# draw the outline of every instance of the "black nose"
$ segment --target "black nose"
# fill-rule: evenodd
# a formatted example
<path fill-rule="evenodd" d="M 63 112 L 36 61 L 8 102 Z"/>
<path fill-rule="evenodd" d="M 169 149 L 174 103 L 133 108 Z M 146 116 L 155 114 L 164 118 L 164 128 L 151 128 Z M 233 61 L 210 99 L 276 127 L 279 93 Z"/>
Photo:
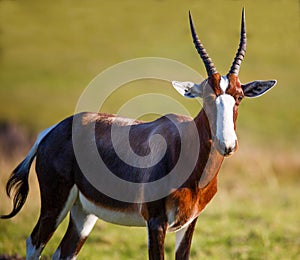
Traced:
<path fill-rule="evenodd" d="M 234 148 L 230 147 L 225 147 L 225 155 L 227 155 L 231 154 L 234 150 Z"/>
<path fill-rule="evenodd" d="M 221 155 L 226 156 L 224 157 L 232 155 L 236 150 L 237 148 L 237 141 L 234 142 L 236 143 L 229 144 L 231 143 L 226 144 L 225 142 L 221 142 L 217 141 L 215 144 L 217 149 Z"/>

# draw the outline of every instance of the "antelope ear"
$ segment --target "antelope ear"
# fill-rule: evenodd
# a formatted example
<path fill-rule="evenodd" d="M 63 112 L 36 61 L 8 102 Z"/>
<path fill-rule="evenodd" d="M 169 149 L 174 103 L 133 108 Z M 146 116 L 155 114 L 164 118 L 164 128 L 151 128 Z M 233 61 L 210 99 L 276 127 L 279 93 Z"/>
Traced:
<path fill-rule="evenodd" d="M 198 85 L 192 82 L 184 82 L 172 81 L 172 84 L 173 86 L 181 95 L 186 97 L 189 98 L 201 97 L 202 96 L 201 85 Z"/>
<path fill-rule="evenodd" d="M 271 89 L 277 82 L 276 80 L 263 81 L 259 80 L 257 81 L 255 81 L 242 85 L 242 88 L 245 96 L 248 97 L 252 98 L 261 96 L 262 95 Z"/>

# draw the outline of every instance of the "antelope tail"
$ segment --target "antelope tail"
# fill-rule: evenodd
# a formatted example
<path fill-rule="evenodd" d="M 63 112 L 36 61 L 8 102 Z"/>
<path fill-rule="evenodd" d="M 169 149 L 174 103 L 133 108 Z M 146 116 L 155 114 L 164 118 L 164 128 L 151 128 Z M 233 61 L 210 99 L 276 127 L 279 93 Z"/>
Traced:
<path fill-rule="evenodd" d="M 35 143 L 25 158 L 14 170 L 10 176 L 8 181 L 6 185 L 6 192 L 9 198 L 14 189 L 13 208 L 10 214 L 4 215 L 0 215 L 0 218 L 5 219 L 11 218 L 15 216 L 21 209 L 26 201 L 29 190 L 29 186 L 28 179 L 31 165 L 37 153 L 38 147 L 41 141 L 48 135 L 50 131 L 56 127 L 56 124 L 40 133 Z"/>

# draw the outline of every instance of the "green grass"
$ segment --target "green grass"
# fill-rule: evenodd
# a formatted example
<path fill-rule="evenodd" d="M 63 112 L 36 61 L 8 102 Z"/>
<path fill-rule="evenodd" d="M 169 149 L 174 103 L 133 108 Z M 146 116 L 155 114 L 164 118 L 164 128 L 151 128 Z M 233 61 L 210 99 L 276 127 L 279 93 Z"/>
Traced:
<path fill-rule="evenodd" d="M 300 140 L 299 71 L 300 66 L 299 1 L 287 0 L 235 1 L 231 0 L 193 1 L 165 0 L 127 1 L 32 1 L 15 1 L 1 0 L 0 8 L 0 121 L 12 121 L 27 127 L 29 131 L 36 133 L 73 113 L 79 97 L 91 80 L 106 68 L 128 59 L 153 56 L 174 59 L 190 66 L 205 75 L 204 67 L 193 46 L 188 26 L 187 12 L 191 10 L 200 37 L 221 73 L 226 74 L 231 64 L 238 45 L 241 8 L 245 5 L 248 36 L 247 54 L 240 73 L 240 79 L 245 82 L 257 79 L 278 79 L 278 85 L 266 95 L 254 100 L 246 100 L 241 104 L 237 128 L 241 148 L 234 157 L 226 160 L 220 174 L 219 193 L 199 218 L 192 248 L 192 259 L 298 259 L 300 254 L 300 235 L 299 174 L 300 170 L 299 155 Z M 146 259 L 147 238 L 145 229 L 119 227 L 99 221 L 80 254 L 80 259 Z M 0 254 L 4 253 L 25 255 L 25 239 L 30 233 L 38 216 L 39 205 L 37 183 L 32 172 L 30 195 L 22 213 L 10 221 L 0 221 Z M 105 105 L 105 112 L 116 112 L 123 105 L 124 101 L 141 94 L 154 92 L 168 94 L 188 106 L 193 115 L 199 110 L 198 102 L 183 101 L 168 84 L 157 81 L 139 81 L 124 86 Z M 5 196 L 4 187 L 10 171 L 15 167 L 17 160 L 7 161 L 0 157 L 0 213 L 10 210 L 10 202 Z M 67 224 L 65 221 L 44 252 L 47 258 L 53 253 L 63 234 Z M 173 259 L 174 249 L 174 234 L 169 234 L 166 247 L 167 259 Z"/>

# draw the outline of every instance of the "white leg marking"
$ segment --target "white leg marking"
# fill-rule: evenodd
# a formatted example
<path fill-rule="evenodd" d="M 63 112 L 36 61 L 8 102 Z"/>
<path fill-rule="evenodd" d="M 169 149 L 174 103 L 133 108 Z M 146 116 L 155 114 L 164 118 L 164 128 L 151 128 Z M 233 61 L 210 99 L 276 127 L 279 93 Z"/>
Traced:
<path fill-rule="evenodd" d="M 190 225 L 186 225 L 186 226 L 176 232 L 176 242 L 175 251 L 176 253 L 178 249 L 187 230 L 189 226 Z"/>
<path fill-rule="evenodd" d="M 78 230 L 82 230 L 80 232 L 80 237 L 85 238 L 89 235 L 93 228 L 98 218 L 94 215 L 90 214 L 89 216 L 88 214 L 84 220 L 84 223 L 80 224 L 82 225 L 76 225 L 78 229 Z"/>
<path fill-rule="evenodd" d="M 92 230 L 98 218 L 95 215 L 87 213 L 82 207 L 81 203 L 78 200 L 73 206 L 71 209 L 72 220 L 73 220 L 76 227 L 78 233 L 81 238 L 83 238 L 87 237 Z"/>
<path fill-rule="evenodd" d="M 69 194 L 68 198 L 64 207 L 56 221 L 56 228 L 61 223 L 67 214 L 70 210 L 72 206 L 78 197 L 78 189 L 76 185 L 74 185 L 70 191 Z"/>
<path fill-rule="evenodd" d="M 26 240 L 26 260 L 36 260 L 40 258 L 40 254 L 41 254 L 43 248 L 42 247 L 41 245 L 40 248 L 35 248 L 37 247 L 33 246 L 32 241 L 30 235 Z"/>
<path fill-rule="evenodd" d="M 78 197 L 78 189 L 75 185 L 71 190 L 65 207 L 63 211 L 62 211 L 58 220 L 62 220 L 69 210 L 71 211 L 71 216 L 73 222 L 80 239 L 85 238 L 87 237 L 93 228 L 97 220 L 97 217 L 91 214 L 86 212 L 83 208 L 81 203 Z M 61 249 L 59 246 L 51 258 L 54 260 L 59 260 L 61 257 Z M 67 258 L 70 260 L 73 259 L 76 259 L 76 255 Z M 70 209 L 71 206 L 71 210 Z"/>

